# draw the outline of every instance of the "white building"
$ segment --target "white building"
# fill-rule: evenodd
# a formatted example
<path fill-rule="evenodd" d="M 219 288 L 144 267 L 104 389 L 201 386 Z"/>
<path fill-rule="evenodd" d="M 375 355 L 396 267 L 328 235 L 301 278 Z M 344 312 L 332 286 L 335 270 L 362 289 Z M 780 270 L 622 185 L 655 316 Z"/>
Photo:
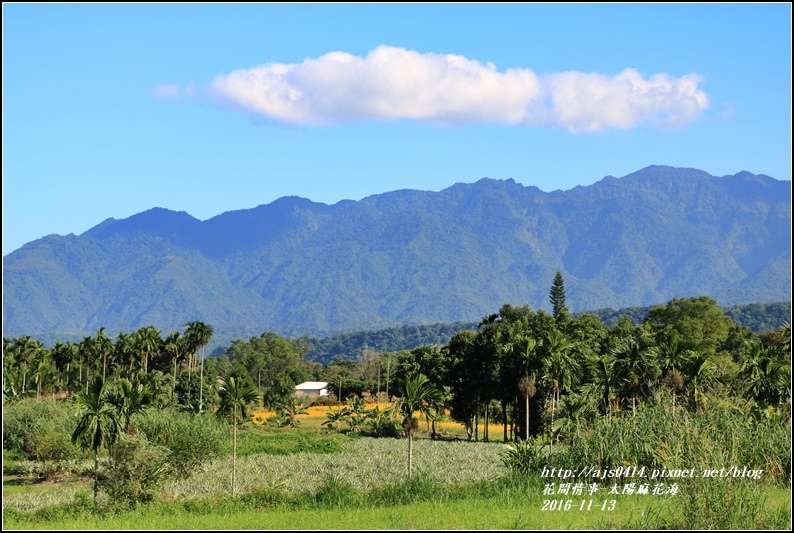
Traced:
<path fill-rule="evenodd" d="M 295 387 L 295 396 L 328 396 L 328 382 L 319 382 L 309 381 L 300 384 Z"/>

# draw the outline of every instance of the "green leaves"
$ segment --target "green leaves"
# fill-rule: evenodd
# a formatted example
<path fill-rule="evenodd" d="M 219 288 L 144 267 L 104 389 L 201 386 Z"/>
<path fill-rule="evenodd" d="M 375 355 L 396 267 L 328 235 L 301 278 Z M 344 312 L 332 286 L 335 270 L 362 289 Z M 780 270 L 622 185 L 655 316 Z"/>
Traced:
<path fill-rule="evenodd" d="M 117 410 L 111 402 L 103 380 L 100 376 L 96 376 L 90 385 L 88 391 L 80 391 L 75 396 L 74 403 L 80 417 L 77 427 L 72 436 L 72 442 L 79 445 L 85 449 L 90 449 L 96 454 L 101 446 L 110 446 L 117 438 L 121 428 L 117 415 Z"/>
<path fill-rule="evenodd" d="M 412 378 L 408 378 L 400 384 L 399 392 L 402 396 L 386 411 L 393 416 L 400 416 L 405 420 L 412 421 L 409 427 L 413 428 L 414 413 L 418 412 L 428 420 L 433 418 L 437 412 L 443 408 L 444 397 L 442 392 L 432 384 L 424 374 L 420 374 Z"/>
<path fill-rule="evenodd" d="M 503 464 L 512 471 L 526 475 L 537 473 L 545 456 L 541 453 L 545 443 L 544 439 L 539 437 L 519 441 L 509 444 L 503 446 L 499 453 L 499 456 Z"/>
<path fill-rule="evenodd" d="M 219 378 L 219 395 L 221 399 L 220 405 L 217 412 L 217 416 L 222 417 L 227 417 L 231 415 L 234 424 L 247 417 L 247 407 L 259 399 L 259 396 L 254 387 L 231 376 L 229 379 Z"/>

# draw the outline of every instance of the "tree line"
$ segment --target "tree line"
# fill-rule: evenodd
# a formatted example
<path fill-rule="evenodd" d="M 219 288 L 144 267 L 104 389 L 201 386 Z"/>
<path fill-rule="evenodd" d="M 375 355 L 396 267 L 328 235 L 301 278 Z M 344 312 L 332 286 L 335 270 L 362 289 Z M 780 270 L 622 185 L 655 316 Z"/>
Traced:
<path fill-rule="evenodd" d="M 262 408 L 294 409 L 293 387 L 303 381 L 327 381 L 336 400 L 353 396 L 386 399 L 394 395 L 399 382 L 422 374 L 444 394 L 444 404 L 453 418 L 463 424 L 472 439 L 489 439 L 488 426 L 501 423 L 503 440 L 555 433 L 581 416 L 629 414 L 635 412 L 638 404 L 665 390 L 682 409 L 706 409 L 710 395 L 777 408 L 790 406 L 790 323 L 761 334 L 736 324 L 710 297 L 678 298 L 649 310 L 643 322 L 635 324 L 626 316 L 610 327 L 593 314 L 572 315 L 566 307 L 564 281 L 558 271 L 549 293 L 553 312 L 506 304 L 496 313 L 485 317 L 473 328 L 455 333 L 447 344 L 429 344 L 410 350 L 383 353 L 367 348 L 361 349 L 355 361 L 336 356 L 328 365 L 305 360 L 312 348 L 307 339 L 290 340 L 270 332 L 246 340 L 234 340 L 222 356 L 205 358 L 203 353 L 213 334 L 213 327 L 196 320 L 165 336 L 152 325 L 110 339 L 102 329 L 78 343 L 57 341 L 51 350 L 29 336 L 4 340 L 4 399 L 57 394 L 67 397 L 81 390 L 88 391 L 95 375 L 106 381 L 124 379 L 136 386 L 148 386 L 156 405 L 197 413 L 219 406 L 221 399 L 217 377 L 248 384 L 257 392 Z M 483 434 L 479 434 L 480 423 L 488 421 Z"/>

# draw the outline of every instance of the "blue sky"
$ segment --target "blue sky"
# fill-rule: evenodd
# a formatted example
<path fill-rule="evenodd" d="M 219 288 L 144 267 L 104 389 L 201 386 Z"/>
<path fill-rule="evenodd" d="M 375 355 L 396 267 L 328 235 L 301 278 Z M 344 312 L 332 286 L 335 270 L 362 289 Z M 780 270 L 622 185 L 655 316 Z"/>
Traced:
<path fill-rule="evenodd" d="M 109 217 L 124 218 L 156 206 L 187 212 L 203 221 L 228 210 L 251 208 L 291 194 L 328 204 L 398 189 L 440 190 L 459 182 L 507 178 L 548 191 L 592 184 L 607 175 L 623 176 L 652 164 L 698 168 L 719 176 L 745 170 L 791 180 L 791 4 L 370 4 L 3 4 L 3 255 L 47 234 L 81 233 Z"/>

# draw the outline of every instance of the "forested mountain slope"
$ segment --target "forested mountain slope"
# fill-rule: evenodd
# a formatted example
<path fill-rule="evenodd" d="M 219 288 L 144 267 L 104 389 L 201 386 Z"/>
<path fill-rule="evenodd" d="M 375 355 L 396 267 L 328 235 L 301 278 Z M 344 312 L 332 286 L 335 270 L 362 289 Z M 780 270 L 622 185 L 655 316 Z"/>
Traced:
<path fill-rule="evenodd" d="M 327 205 L 291 196 L 251 209 L 227 212 L 202 222 L 186 213 L 155 208 L 122 220 L 109 219 L 81 235 L 51 236 L 36 240 L 3 258 L 3 335 L 63 332 L 128 331 L 146 325 L 177 329 L 193 319 L 207 322 L 221 335 L 224 331 L 271 331 L 291 336 L 380 329 L 401 324 L 476 321 L 507 303 L 548 309 L 548 291 L 557 269 L 564 275 L 568 307 L 573 311 L 661 304 L 675 297 L 710 295 L 724 307 L 742 303 L 791 301 L 791 182 L 745 172 L 717 178 L 699 170 L 653 166 L 621 178 L 607 177 L 592 185 L 548 193 L 507 180 L 482 179 L 470 184 L 460 183 L 439 192 L 403 190 Z"/>

